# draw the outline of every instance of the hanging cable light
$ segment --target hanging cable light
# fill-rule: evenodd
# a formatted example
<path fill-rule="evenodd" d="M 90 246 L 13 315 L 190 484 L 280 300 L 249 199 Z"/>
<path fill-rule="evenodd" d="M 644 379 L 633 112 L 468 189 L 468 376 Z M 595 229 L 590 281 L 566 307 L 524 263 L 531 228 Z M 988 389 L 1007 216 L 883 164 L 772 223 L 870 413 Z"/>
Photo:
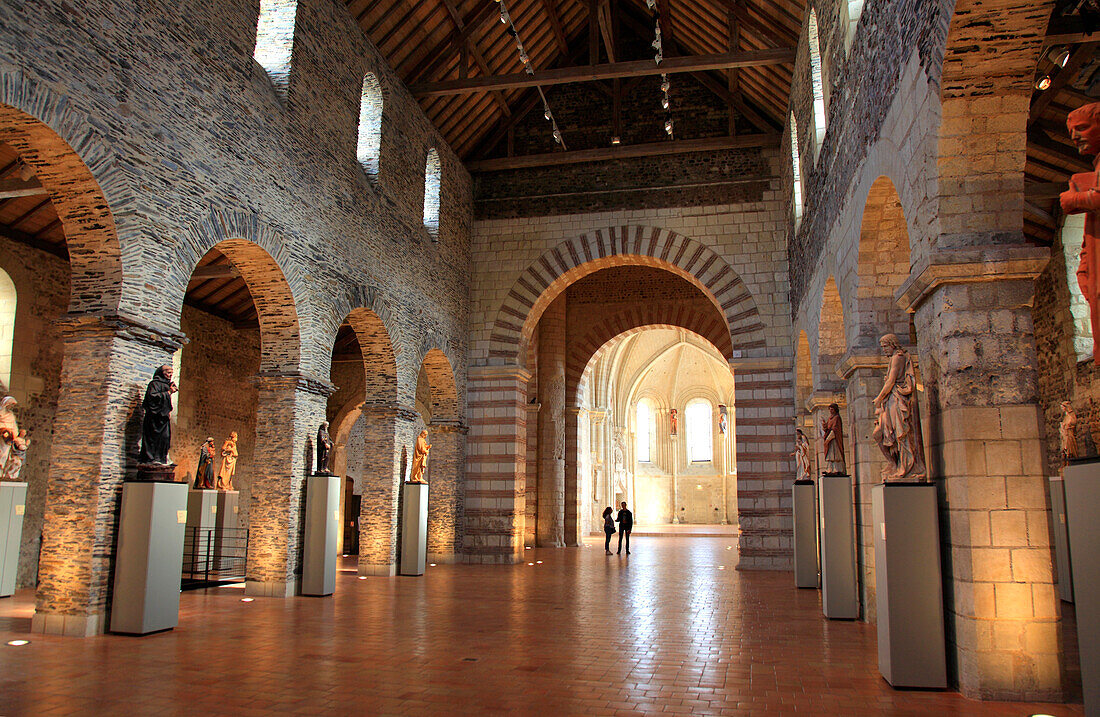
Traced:
<path fill-rule="evenodd" d="M 501 23 L 506 25 L 506 31 L 515 41 L 519 58 L 524 67 L 525 71 L 528 75 L 534 76 L 534 71 L 532 63 L 527 53 L 504 0 L 496 0 L 500 6 L 500 17 Z M 565 150 L 566 147 L 563 136 L 555 120 L 544 92 L 540 85 L 535 85 L 543 105 L 545 119 L 551 123 L 553 140 Z"/>

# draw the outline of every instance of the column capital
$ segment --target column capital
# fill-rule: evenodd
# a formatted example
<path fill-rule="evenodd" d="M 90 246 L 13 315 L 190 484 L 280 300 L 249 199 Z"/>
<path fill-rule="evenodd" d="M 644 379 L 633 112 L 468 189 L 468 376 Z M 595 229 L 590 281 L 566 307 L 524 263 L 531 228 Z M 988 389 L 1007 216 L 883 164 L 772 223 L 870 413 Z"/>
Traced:
<path fill-rule="evenodd" d="M 68 313 L 61 316 L 56 322 L 66 338 L 98 333 L 110 333 L 122 338 L 139 342 L 155 348 L 174 352 L 189 342 L 188 338 L 180 331 L 119 312 L 109 313 Z"/>
<path fill-rule="evenodd" d="M 337 390 L 336 386 L 325 380 L 297 372 L 261 371 L 254 379 L 259 387 L 267 390 L 288 389 L 296 390 L 326 398 L 333 394 Z"/>
<path fill-rule="evenodd" d="M 946 284 L 966 284 L 995 281 L 1033 280 L 1042 272 L 1049 260 L 1050 248 L 1014 244 L 1010 245 L 991 245 L 944 249 L 936 249 L 911 269 L 910 275 L 895 294 L 895 300 L 903 310 L 912 313 L 923 304 L 936 289 Z"/>
<path fill-rule="evenodd" d="M 885 370 L 889 364 L 889 360 L 881 350 L 870 348 L 854 348 L 848 350 L 837 363 L 835 367 L 836 374 L 843 380 L 848 380 L 857 370 L 870 369 Z M 911 352 L 915 361 L 916 356 Z"/>
<path fill-rule="evenodd" d="M 808 411 L 813 411 L 826 408 L 831 404 L 835 403 L 843 409 L 846 405 L 846 396 L 842 393 L 837 393 L 826 391 L 814 391 L 806 401 L 805 406 Z"/>
<path fill-rule="evenodd" d="M 518 380 L 526 383 L 531 380 L 531 372 L 523 367 L 516 364 L 508 364 L 510 365 L 490 366 L 470 366 L 467 371 L 471 381 L 491 381 L 495 379 L 509 378 Z"/>

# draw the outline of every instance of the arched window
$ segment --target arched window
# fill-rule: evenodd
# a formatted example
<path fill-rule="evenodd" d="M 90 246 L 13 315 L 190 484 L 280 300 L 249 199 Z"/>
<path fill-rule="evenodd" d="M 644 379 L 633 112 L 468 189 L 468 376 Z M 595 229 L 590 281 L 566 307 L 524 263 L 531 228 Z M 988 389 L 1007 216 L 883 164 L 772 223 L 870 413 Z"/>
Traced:
<path fill-rule="evenodd" d="M 847 0 L 841 3 L 845 17 L 841 18 L 845 21 L 845 53 L 850 52 L 858 24 L 864 4 L 864 0 Z"/>
<path fill-rule="evenodd" d="M 808 22 L 808 38 L 811 74 L 811 82 L 813 98 L 813 115 L 815 146 L 815 159 L 820 152 L 820 148 L 825 136 L 826 128 L 826 118 L 822 62 L 817 21 L 815 11 L 811 9 Z"/>
<path fill-rule="evenodd" d="M 440 213 L 441 172 L 441 164 L 438 152 L 435 148 L 431 148 L 428 152 L 426 161 L 424 191 L 424 225 L 434 239 L 438 236 Z"/>
<path fill-rule="evenodd" d="M 656 440 L 656 427 L 655 412 L 651 403 L 648 399 L 643 399 L 637 403 L 636 412 L 636 424 L 635 428 L 636 438 L 636 453 L 637 461 L 643 463 L 649 463 L 653 461 L 653 456 Z"/>
<path fill-rule="evenodd" d="M 713 410 L 710 402 L 705 399 L 694 399 L 689 401 L 685 409 L 685 428 L 688 458 L 692 462 L 705 462 L 713 460 Z"/>
<path fill-rule="evenodd" d="M 260 9 L 257 26 L 256 46 L 253 57 L 267 72 L 279 96 L 285 100 L 288 91 L 295 27 L 297 0 L 260 0 Z"/>
<path fill-rule="evenodd" d="M 376 178 L 379 172 L 383 99 L 381 86 L 376 76 L 369 72 L 363 78 L 358 132 L 357 159 L 371 179 Z"/>
<path fill-rule="evenodd" d="M 0 383 L 11 392 L 11 381 L 14 335 L 14 329 L 17 299 L 15 286 L 8 274 L 0 268 Z"/>
<path fill-rule="evenodd" d="M 792 204 L 795 228 L 797 229 L 800 223 L 803 208 L 802 201 L 802 182 L 801 178 L 797 120 L 792 112 L 790 117 L 792 176 L 793 191 Z"/>

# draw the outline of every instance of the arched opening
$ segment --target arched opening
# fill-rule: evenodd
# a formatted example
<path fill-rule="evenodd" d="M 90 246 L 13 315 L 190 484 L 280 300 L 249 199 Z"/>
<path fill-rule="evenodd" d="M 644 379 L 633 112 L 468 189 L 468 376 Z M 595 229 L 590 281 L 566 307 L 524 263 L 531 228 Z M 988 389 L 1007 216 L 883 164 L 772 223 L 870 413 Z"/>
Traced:
<path fill-rule="evenodd" d="M 254 58 L 267 73 L 279 97 L 285 101 L 288 94 L 292 60 L 296 20 L 297 0 L 261 0 L 257 24 L 256 43 L 254 51 Z"/>
<path fill-rule="evenodd" d="M 815 389 L 825 391 L 843 391 L 843 384 L 836 371 L 837 364 L 846 351 L 845 326 L 843 307 L 835 280 L 830 275 L 824 286 L 820 308 L 818 331 L 817 369 L 814 374 L 816 379 Z"/>
<path fill-rule="evenodd" d="M 368 71 L 364 76 L 361 93 L 357 149 L 357 159 L 369 178 L 373 180 L 377 179 L 380 167 L 381 134 L 383 109 L 383 95 L 381 85 L 375 74 Z"/>
<path fill-rule="evenodd" d="M 426 159 L 424 181 L 424 196 L 423 219 L 424 225 L 433 239 L 438 239 L 441 203 L 442 168 L 438 150 L 433 147 L 428 151 Z"/>
<path fill-rule="evenodd" d="M 464 436 L 458 409 L 458 397 L 451 363 L 440 349 L 434 348 L 426 353 L 419 372 L 417 394 L 417 409 L 424 424 L 417 426 L 417 433 L 426 428 L 431 447 L 426 472 L 429 488 L 427 551 L 430 562 L 452 562 L 461 544 L 462 493 L 460 489 L 464 465 Z"/>
<path fill-rule="evenodd" d="M 797 120 L 792 112 L 790 116 L 790 141 L 792 184 L 792 210 L 794 226 L 796 231 L 800 225 L 803 212 L 803 192 L 798 130 Z"/>
<path fill-rule="evenodd" d="M 859 333 L 852 337 L 854 345 L 877 350 L 879 337 L 886 333 L 894 333 L 907 342 L 910 334 L 910 317 L 897 305 L 895 294 L 908 277 L 910 268 L 910 247 L 906 221 L 900 198 L 892 181 L 887 176 L 881 176 L 871 185 L 864 208 L 859 241 L 857 303 L 858 321 L 854 324 Z"/>
<path fill-rule="evenodd" d="M 816 12 L 811 8 L 809 13 L 807 33 L 809 52 L 813 106 L 813 128 L 815 159 L 819 156 L 826 132 L 826 115 L 823 61 L 821 50 Z"/>

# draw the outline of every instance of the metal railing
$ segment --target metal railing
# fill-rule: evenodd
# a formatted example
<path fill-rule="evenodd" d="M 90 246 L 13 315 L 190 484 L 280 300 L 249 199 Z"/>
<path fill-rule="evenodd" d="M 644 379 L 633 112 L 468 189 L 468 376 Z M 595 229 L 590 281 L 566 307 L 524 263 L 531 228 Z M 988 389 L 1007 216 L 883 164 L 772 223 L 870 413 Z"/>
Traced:
<path fill-rule="evenodd" d="M 204 588 L 224 583 L 239 582 L 245 579 L 248 530 L 239 528 L 218 528 L 186 527 L 181 582 L 181 590 Z"/>

